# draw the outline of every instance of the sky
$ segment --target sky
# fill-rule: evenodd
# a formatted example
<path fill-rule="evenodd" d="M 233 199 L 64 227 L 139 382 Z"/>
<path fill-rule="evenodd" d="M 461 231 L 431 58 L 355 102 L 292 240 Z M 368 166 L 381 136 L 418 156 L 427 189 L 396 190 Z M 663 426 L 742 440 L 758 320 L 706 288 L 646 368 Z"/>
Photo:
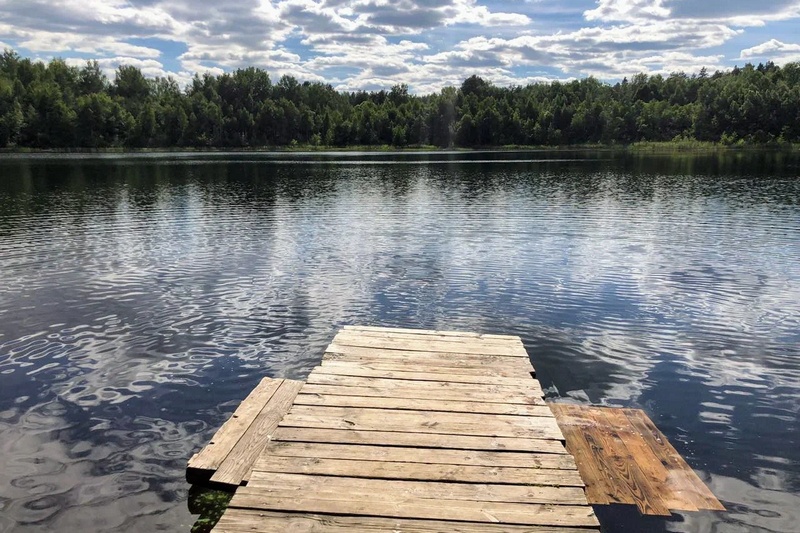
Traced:
<path fill-rule="evenodd" d="M 303 81 L 325 81 L 340 90 L 379 90 L 404 82 L 415 93 L 426 94 L 450 85 L 457 86 L 474 73 L 500 86 L 592 76 L 611 82 L 640 73 L 698 72 L 703 66 L 712 72 L 747 63 L 800 61 L 800 0 L 264 0 L 0 0 L 0 48 L 12 48 L 23 56 L 46 61 L 57 56 L 78 67 L 95 58 L 112 80 L 115 69 L 122 64 L 138 66 L 146 76 L 170 76 L 185 84 L 197 73 L 220 73 L 254 65 L 267 70 L 274 80 L 287 73 Z"/>

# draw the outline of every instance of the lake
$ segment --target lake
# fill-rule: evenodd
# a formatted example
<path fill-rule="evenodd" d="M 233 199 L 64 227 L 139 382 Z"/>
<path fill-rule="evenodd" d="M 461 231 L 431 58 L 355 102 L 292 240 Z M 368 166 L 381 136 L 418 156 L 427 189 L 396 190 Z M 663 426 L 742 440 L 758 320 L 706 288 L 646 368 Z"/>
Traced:
<path fill-rule="evenodd" d="M 503 333 L 521 336 L 548 395 L 576 402 L 644 409 L 728 509 L 727 513 L 679 513 L 670 518 L 640 518 L 634 508 L 597 508 L 609 531 L 685 531 L 790 532 L 800 519 L 800 155 L 765 152 L 661 156 L 598 152 L 562 152 L 104 155 L 100 156 L 0 155 L 0 531 L 188 531 L 194 521 L 187 508 L 186 462 L 264 375 L 303 379 L 320 360 L 324 347 L 343 324 L 358 324 Z"/>

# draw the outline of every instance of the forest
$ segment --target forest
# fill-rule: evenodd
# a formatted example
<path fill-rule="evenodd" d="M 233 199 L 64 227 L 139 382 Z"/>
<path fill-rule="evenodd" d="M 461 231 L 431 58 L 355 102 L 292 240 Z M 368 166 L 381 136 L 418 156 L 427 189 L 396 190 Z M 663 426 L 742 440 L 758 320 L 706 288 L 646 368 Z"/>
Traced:
<path fill-rule="evenodd" d="M 725 144 L 800 143 L 800 63 L 747 65 L 724 72 L 674 73 L 668 76 L 639 74 L 611 85 L 591 77 L 573 81 L 499 87 L 477 76 L 468 77 L 459 87 L 447 87 L 432 95 L 413 95 L 405 84 L 378 91 L 341 92 L 322 82 L 303 82 L 286 75 L 274 83 L 265 69 L 247 68 L 219 75 L 198 75 L 184 88 L 171 78 L 148 79 L 134 66 L 119 66 L 111 81 L 93 60 L 77 68 L 58 58 L 45 63 L 24 58 L 7 49 L 0 58 L 0 149 L 217 148 L 391 146 L 480 147 L 603 144 L 628 144 L 637 142 L 702 141 Z"/>

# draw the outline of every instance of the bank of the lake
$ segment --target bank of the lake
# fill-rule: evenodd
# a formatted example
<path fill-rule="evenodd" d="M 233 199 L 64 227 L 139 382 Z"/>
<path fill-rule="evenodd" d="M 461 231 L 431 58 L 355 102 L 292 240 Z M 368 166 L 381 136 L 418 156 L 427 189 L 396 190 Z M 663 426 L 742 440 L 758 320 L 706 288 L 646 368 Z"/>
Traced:
<path fill-rule="evenodd" d="M 800 152 L 800 143 L 749 144 L 743 143 L 728 144 L 690 140 L 658 142 L 639 142 L 628 144 L 604 144 L 600 143 L 572 145 L 514 145 L 441 148 L 433 145 L 424 145 L 400 147 L 391 145 L 349 145 L 345 146 L 298 144 L 283 146 L 267 146 L 231 148 L 221 147 L 186 147 L 182 146 L 158 148 L 127 148 L 123 147 L 103 148 L 76 147 L 56 149 L 39 149 L 23 147 L 8 147 L 0 149 L 0 153 L 13 154 L 137 154 L 208 153 L 263 153 L 282 152 L 295 153 L 299 152 L 324 153 L 370 152 L 391 153 L 439 152 L 551 152 L 604 151 L 639 153 L 678 153 L 689 152 L 698 154 L 724 152 Z"/>

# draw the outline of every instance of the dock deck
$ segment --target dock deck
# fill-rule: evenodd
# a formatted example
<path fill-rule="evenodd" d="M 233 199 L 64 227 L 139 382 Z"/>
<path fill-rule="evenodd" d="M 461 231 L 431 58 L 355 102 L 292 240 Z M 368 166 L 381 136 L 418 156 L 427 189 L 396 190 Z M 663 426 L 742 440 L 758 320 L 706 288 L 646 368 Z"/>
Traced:
<path fill-rule="evenodd" d="M 509 336 L 345 326 L 326 350 L 321 365 L 314 369 L 247 474 L 246 486 L 239 487 L 215 530 L 225 532 L 262 531 L 508 531 L 584 533 L 599 528 L 575 462 L 564 446 L 564 437 L 550 408 L 544 403 L 542 391 L 520 338 Z"/>

